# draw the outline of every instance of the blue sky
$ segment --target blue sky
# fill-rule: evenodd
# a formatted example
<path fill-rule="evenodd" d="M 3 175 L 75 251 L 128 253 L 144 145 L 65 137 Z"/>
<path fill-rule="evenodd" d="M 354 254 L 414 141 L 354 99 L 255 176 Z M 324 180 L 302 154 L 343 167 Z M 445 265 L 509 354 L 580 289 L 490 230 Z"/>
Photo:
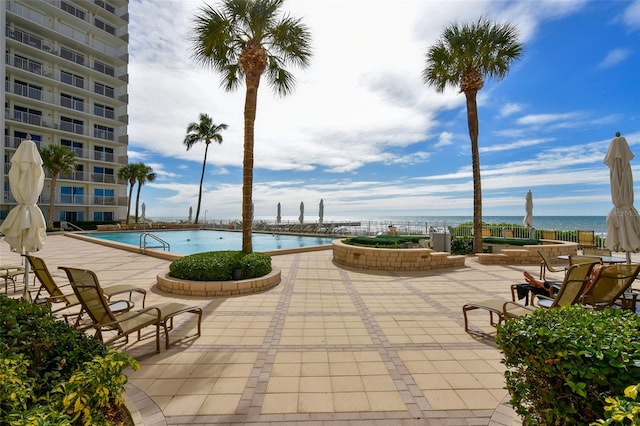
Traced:
<path fill-rule="evenodd" d="M 640 154 L 640 1 L 563 1 L 287 0 L 282 10 L 302 19 L 311 31 L 314 55 L 309 69 L 291 69 L 298 81 L 293 95 L 278 98 L 266 83 L 259 88 L 255 134 L 254 202 L 256 218 L 275 218 L 277 202 L 281 203 L 283 217 L 296 220 L 302 200 L 310 216 L 323 198 L 326 218 L 350 216 L 423 215 L 473 215 L 471 161 L 464 95 L 452 90 L 439 94 L 422 82 L 426 53 L 448 24 L 477 20 L 480 16 L 517 25 L 525 52 L 503 81 L 487 81 L 478 98 L 483 206 L 483 215 L 523 215 L 526 192 L 533 191 L 534 215 L 606 215 L 612 207 L 609 186 L 609 169 L 602 163 L 610 141 L 619 130 L 634 151 Z M 244 87 L 231 94 L 220 89 L 220 76 L 191 60 L 189 40 L 193 17 L 205 2 L 181 0 L 134 0 L 130 2 L 129 159 L 151 165 L 159 177 L 143 187 L 141 197 L 150 218 L 187 217 L 189 205 L 195 210 L 205 144 L 186 150 L 183 141 L 187 125 L 204 112 L 230 127 L 223 134 L 223 144 L 209 147 L 201 217 L 225 219 L 241 217 Z M 640 156 L 632 162 L 637 189 L 640 185 Z"/>

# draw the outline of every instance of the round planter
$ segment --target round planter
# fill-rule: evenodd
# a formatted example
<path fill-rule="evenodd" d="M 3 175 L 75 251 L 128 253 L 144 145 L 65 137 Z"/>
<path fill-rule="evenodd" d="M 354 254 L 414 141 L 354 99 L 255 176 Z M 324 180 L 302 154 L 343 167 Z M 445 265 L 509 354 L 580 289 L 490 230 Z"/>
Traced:
<path fill-rule="evenodd" d="M 280 270 L 272 270 L 272 272 L 262 277 L 242 280 L 220 281 L 197 281 L 183 280 L 171 277 L 166 273 L 157 275 L 157 283 L 158 289 L 168 293 L 184 295 L 205 297 L 220 296 L 228 296 L 257 293 L 273 288 L 281 282 L 281 274 Z"/>

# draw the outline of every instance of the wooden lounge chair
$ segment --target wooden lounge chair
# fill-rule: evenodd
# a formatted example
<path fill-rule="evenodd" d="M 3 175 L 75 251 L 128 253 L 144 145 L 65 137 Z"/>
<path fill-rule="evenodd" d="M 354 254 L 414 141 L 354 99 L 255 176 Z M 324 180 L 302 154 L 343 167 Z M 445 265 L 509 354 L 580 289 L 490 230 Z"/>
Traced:
<path fill-rule="evenodd" d="M 466 332 L 471 332 L 468 326 L 468 321 L 467 312 L 473 310 L 480 309 L 487 310 L 490 314 L 490 324 L 494 326 L 499 324 L 507 318 L 519 318 L 532 312 L 537 308 L 521 305 L 507 299 L 497 298 L 468 303 L 462 307 Z M 564 279 L 556 296 L 552 301 L 549 307 L 563 306 L 567 304 L 577 303 L 581 295 L 587 281 L 590 273 L 595 263 L 583 263 L 570 266 L 567 270 Z M 494 319 L 495 314 L 497 317 L 497 323 Z"/>
<path fill-rule="evenodd" d="M 585 306 L 596 309 L 600 309 L 613 306 L 624 293 L 630 288 L 640 271 L 640 264 L 615 264 L 601 267 L 594 281 L 585 291 L 580 301 Z"/>
<path fill-rule="evenodd" d="M 80 305 L 80 302 L 71 288 L 65 294 L 63 290 L 65 287 L 69 287 L 69 283 L 60 285 L 56 282 L 43 259 L 30 255 L 25 255 L 31 267 L 31 271 L 34 273 L 34 280 L 36 279 L 40 282 L 40 286 L 32 300 L 36 304 L 47 305 L 54 313 L 72 307 Z M 109 302 L 113 296 L 128 293 L 130 302 L 132 297 L 132 293 L 136 292 L 142 295 L 142 306 L 144 309 L 146 297 L 146 290 L 142 288 L 126 284 L 118 284 L 101 289 Z M 72 315 L 65 315 L 65 320 L 77 314 Z"/>
<path fill-rule="evenodd" d="M 103 303 L 97 303 L 95 293 L 104 294 L 95 272 L 75 268 L 59 267 L 66 272 L 75 293 L 85 310 L 94 309 L 93 314 L 89 312 L 93 322 L 89 327 L 95 328 L 99 337 L 102 339 L 102 331 L 107 330 L 116 331 L 116 336 L 104 343 L 113 342 L 129 334 L 134 331 L 138 331 L 152 323 L 144 321 L 150 319 L 148 313 L 150 309 L 157 310 L 157 318 L 165 333 L 166 348 L 170 347 L 169 331 L 174 329 L 174 317 L 183 313 L 192 313 L 197 315 L 197 332 L 174 341 L 172 344 L 185 339 L 201 335 L 202 308 L 195 306 L 190 306 L 175 302 L 163 303 L 133 312 L 147 314 L 141 317 L 131 317 L 131 311 L 119 314 L 113 312 L 109 304 Z M 83 295 L 89 295 L 89 299 L 83 299 Z M 86 303 L 93 303 L 93 306 L 87 306 Z M 140 338 L 140 332 L 137 337 Z"/>

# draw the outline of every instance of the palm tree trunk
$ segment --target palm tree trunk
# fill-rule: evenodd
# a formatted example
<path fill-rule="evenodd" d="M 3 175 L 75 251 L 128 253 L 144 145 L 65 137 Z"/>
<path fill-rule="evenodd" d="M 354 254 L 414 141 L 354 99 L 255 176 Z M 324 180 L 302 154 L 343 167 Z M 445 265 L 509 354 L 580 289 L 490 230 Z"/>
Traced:
<path fill-rule="evenodd" d="M 139 213 L 139 200 L 141 189 L 141 185 L 138 181 L 137 194 L 136 200 L 135 215 L 135 221 L 136 225 L 138 223 Z"/>
<path fill-rule="evenodd" d="M 51 177 L 50 188 L 50 198 L 47 225 L 48 228 L 53 228 L 54 211 L 55 199 L 55 190 L 57 179 L 57 173 L 53 173 Z"/>
<path fill-rule="evenodd" d="M 243 170 L 242 207 L 242 251 L 247 254 L 252 253 L 252 196 L 253 176 L 254 154 L 254 128 L 257 104 L 257 92 L 260 79 L 259 75 L 255 76 L 248 73 L 246 79 L 247 90 L 246 93 L 244 115 L 244 147 Z"/>
<path fill-rule="evenodd" d="M 479 153 L 478 140 L 479 131 L 477 107 L 476 97 L 477 91 L 465 91 L 469 134 L 471 140 L 472 160 L 473 186 L 473 210 L 474 214 L 473 221 L 473 228 L 474 234 L 473 245 L 474 253 L 482 253 L 482 204 L 481 181 Z"/>
<path fill-rule="evenodd" d="M 130 216 L 132 197 L 133 189 L 133 185 L 134 184 L 130 183 L 129 188 L 128 202 L 126 218 L 126 223 L 127 227 L 128 227 L 130 220 Z"/>
<path fill-rule="evenodd" d="M 199 188 L 199 194 L 196 212 L 195 219 L 195 224 L 198 224 L 199 215 L 201 206 L 202 189 L 205 172 L 208 150 L 210 142 L 208 141 L 209 140 L 205 141 L 205 150 L 201 176 Z"/>

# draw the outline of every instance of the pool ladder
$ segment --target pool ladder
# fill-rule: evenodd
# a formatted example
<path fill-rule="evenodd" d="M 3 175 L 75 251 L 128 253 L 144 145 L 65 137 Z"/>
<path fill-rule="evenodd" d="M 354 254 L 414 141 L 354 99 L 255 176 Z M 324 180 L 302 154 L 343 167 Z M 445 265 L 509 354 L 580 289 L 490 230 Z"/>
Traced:
<path fill-rule="evenodd" d="M 161 248 L 165 251 L 170 251 L 170 244 L 156 235 L 149 232 L 145 232 L 140 235 L 139 243 L 139 247 L 142 253 L 146 253 L 146 249 L 153 248 Z M 159 245 L 147 245 L 147 241 L 148 237 L 156 241 Z"/>

